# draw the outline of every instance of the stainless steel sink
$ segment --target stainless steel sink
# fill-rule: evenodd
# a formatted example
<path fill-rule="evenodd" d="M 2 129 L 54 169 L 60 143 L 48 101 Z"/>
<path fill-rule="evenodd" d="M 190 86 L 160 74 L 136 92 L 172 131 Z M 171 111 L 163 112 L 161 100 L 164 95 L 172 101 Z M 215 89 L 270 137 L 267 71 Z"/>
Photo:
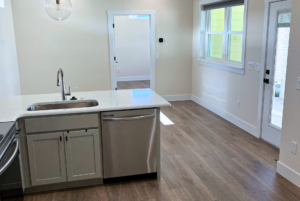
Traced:
<path fill-rule="evenodd" d="M 29 106 L 28 105 L 27 111 L 33 111 L 48 110 L 67 109 L 76 108 L 93 107 L 98 106 L 98 101 L 94 100 L 80 100 L 76 101 L 64 101 L 56 102 L 40 103 L 36 103 Z"/>

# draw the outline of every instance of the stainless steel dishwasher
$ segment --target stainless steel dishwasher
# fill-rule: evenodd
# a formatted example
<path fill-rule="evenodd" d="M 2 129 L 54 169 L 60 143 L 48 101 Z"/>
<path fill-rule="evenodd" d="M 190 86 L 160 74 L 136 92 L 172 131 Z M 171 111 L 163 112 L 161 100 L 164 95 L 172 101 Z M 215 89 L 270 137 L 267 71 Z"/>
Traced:
<path fill-rule="evenodd" d="M 157 109 L 146 109 L 142 110 L 136 110 L 112 112 L 106 112 L 101 114 L 102 127 L 103 149 L 104 178 L 112 178 L 158 172 L 157 171 Z"/>

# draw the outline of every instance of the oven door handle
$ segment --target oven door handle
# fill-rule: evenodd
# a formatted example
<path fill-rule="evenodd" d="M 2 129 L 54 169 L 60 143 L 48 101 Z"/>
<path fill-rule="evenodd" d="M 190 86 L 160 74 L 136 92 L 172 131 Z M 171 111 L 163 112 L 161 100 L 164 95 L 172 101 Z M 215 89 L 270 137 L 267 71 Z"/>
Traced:
<path fill-rule="evenodd" d="M 5 165 L 4 166 L 0 168 L 0 174 L 1 176 L 4 172 L 11 164 L 17 155 L 18 154 L 19 142 L 17 138 L 15 138 L 11 145 L 14 145 L 12 144 L 16 143 L 16 147 L 12 155 Z M 1 163 L 1 159 L 0 161 Z M 5 154 L 4 155 L 5 157 Z"/>

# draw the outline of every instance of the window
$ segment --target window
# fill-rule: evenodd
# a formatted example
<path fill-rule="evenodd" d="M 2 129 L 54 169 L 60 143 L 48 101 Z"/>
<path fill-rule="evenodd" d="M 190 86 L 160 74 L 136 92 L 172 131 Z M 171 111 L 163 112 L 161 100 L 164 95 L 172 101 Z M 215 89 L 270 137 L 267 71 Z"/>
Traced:
<path fill-rule="evenodd" d="M 230 1 L 227 1 L 226 5 L 220 6 L 214 6 L 213 4 L 209 4 L 207 7 L 204 5 L 205 10 L 201 12 L 200 31 L 200 47 L 199 64 L 201 64 L 243 74 L 244 72 L 244 66 L 243 62 L 244 52 L 244 19 L 245 15 L 244 10 L 245 10 L 244 1 L 238 0 L 243 5 L 230 5 Z"/>
<path fill-rule="evenodd" d="M 0 0 L 0 8 L 4 8 L 4 0 Z"/>

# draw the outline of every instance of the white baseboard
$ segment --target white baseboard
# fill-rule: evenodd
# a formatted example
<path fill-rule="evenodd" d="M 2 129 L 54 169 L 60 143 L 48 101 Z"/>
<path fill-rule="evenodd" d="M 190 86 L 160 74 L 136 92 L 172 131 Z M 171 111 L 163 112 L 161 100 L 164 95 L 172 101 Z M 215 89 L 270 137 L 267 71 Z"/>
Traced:
<path fill-rule="evenodd" d="M 256 137 L 259 138 L 259 134 L 256 127 L 253 126 L 235 116 L 218 108 L 211 104 L 193 95 L 191 97 L 192 101 L 196 102 L 197 103 L 207 109 L 218 115 L 228 121 L 232 123 L 242 129 Z"/>
<path fill-rule="evenodd" d="M 162 96 L 165 100 L 170 101 L 182 101 L 191 100 L 191 95 L 168 95 L 166 96 Z"/>
<path fill-rule="evenodd" d="M 277 173 L 278 173 L 291 182 L 300 188 L 300 174 L 297 172 L 293 170 L 279 161 L 277 163 Z"/>
<path fill-rule="evenodd" d="M 115 78 L 118 80 L 116 81 L 137 81 L 150 80 L 150 76 L 137 76 L 133 77 L 119 77 Z"/>
<path fill-rule="evenodd" d="M 209 110 L 223 118 L 230 122 L 249 133 L 254 136 L 258 138 L 259 138 L 259 133 L 256 127 L 253 126 L 235 116 L 224 111 L 199 98 L 193 95 L 170 95 L 166 96 L 161 96 L 168 101 L 182 101 L 191 100 L 205 108 Z"/>

